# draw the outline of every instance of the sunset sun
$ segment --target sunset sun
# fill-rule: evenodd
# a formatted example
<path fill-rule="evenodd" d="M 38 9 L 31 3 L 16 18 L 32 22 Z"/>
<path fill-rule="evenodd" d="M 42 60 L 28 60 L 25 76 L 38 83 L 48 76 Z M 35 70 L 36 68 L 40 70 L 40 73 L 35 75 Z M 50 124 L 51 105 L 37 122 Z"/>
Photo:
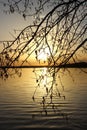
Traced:
<path fill-rule="evenodd" d="M 47 61 L 48 57 L 49 59 L 50 53 L 49 48 L 44 48 L 40 49 L 40 51 L 38 53 L 38 60 L 43 61 Z"/>

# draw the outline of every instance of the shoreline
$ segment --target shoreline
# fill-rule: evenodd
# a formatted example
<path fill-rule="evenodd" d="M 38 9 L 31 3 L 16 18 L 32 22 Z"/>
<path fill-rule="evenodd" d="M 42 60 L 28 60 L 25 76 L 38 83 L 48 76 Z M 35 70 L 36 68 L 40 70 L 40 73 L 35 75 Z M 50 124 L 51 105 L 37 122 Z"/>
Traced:
<path fill-rule="evenodd" d="M 8 68 L 45 68 L 43 67 L 50 68 L 87 68 L 87 63 L 86 62 L 83 62 L 79 63 L 75 63 L 62 65 L 54 66 L 42 65 L 38 65 L 34 66 L 36 65 L 26 66 L 28 65 L 20 66 L 0 66 L 1 69 Z"/>

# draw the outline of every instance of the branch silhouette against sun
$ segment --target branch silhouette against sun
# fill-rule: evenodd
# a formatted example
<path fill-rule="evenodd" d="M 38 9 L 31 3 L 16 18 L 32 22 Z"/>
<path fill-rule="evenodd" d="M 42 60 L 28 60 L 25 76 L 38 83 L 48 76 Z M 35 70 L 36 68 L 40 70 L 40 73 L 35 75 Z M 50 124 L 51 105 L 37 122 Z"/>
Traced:
<path fill-rule="evenodd" d="M 21 73 L 18 68 L 15 68 L 10 71 L 9 70 L 10 67 L 15 67 L 18 63 L 21 67 L 25 64 L 29 64 L 30 66 L 30 61 L 33 54 L 34 59 L 39 65 L 43 65 L 42 64 L 47 66 L 47 70 L 45 72 L 43 77 L 43 74 L 41 70 L 41 75 L 37 76 L 37 70 L 34 70 L 36 77 L 37 88 L 41 84 L 43 80 L 46 80 L 44 86 L 46 90 L 46 92 L 45 96 L 43 96 L 42 100 L 44 111 L 47 114 L 45 103 L 48 96 L 50 96 L 51 104 L 54 108 L 52 101 L 53 98 L 56 94 L 58 97 L 62 97 L 65 98 L 65 96 L 60 93 L 58 89 L 54 90 L 54 88 L 57 88 L 56 77 L 60 77 L 58 72 L 59 72 L 61 67 L 60 66 L 65 65 L 68 63 L 80 61 L 78 55 L 80 52 L 87 53 L 87 1 L 85 0 L 34 0 L 9 0 L 6 2 L 3 1 L 0 3 L 4 5 L 3 9 L 6 14 L 10 13 L 10 15 L 15 12 L 20 14 L 25 20 L 28 18 L 33 18 L 32 25 L 29 25 L 22 30 L 15 30 L 14 29 L 15 33 L 19 31 L 19 35 L 12 41 L 7 41 L 1 42 L 2 46 L 3 46 L 1 51 L 0 54 L 0 77 L 3 78 L 7 78 L 15 73 L 21 76 Z M 34 101 L 35 95 L 35 93 L 34 92 L 33 99 Z M 51 81 L 49 81 L 49 77 L 51 77 Z M 62 84 L 61 82 L 62 89 L 63 88 L 64 88 Z M 59 66 L 59 67 L 56 68 L 55 66 Z M 51 83 L 50 85 L 48 84 Z"/>
<path fill-rule="evenodd" d="M 21 59 L 20 58 L 24 56 L 23 60 L 20 66 L 22 66 L 25 62 L 29 62 L 29 59 L 34 52 L 36 60 L 40 62 L 40 56 L 37 55 L 45 55 L 44 63 L 46 61 L 48 66 L 60 65 L 68 63 L 71 58 L 74 62 L 78 60 L 77 57 L 76 53 L 80 48 L 86 52 L 87 48 L 87 40 L 86 36 L 87 30 L 87 23 L 86 25 L 87 17 L 87 2 L 84 0 L 81 1 L 77 0 L 64 0 L 56 1 L 48 0 L 50 1 L 44 0 L 31 1 L 27 0 L 23 1 L 24 0 L 14 1 L 10 1 L 10 0 L 6 3 L 2 2 L 1 4 L 3 4 L 6 13 L 14 13 L 16 12 L 23 16 L 24 18 L 29 17 L 33 17 L 34 20 L 32 25 L 28 25 L 27 27 L 20 31 L 19 35 L 11 42 L 7 41 L 2 43 L 3 44 L 3 48 L 0 54 L 1 67 L 4 66 L 15 66 L 17 62 Z M 43 10 L 47 10 L 46 12 Z"/>

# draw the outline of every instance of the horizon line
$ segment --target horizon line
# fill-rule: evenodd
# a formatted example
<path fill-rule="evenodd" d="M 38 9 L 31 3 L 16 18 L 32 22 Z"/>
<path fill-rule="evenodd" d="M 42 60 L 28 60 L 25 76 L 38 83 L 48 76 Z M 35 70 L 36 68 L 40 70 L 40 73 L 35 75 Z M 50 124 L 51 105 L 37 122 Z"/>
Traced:
<path fill-rule="evenodd" d="M 54 67 L 57 68 L 87 68 L 87 62 L 81 62 L 77 63 L 68 64 L 60 65 L 33 65 L 27 66 L 29 65 L 20 66 L 22 65 L 12 66 L 0 66 L 0 68 L 4 69 L 5 68 L 41 68 L 45 67 L 50 68 Z"/>

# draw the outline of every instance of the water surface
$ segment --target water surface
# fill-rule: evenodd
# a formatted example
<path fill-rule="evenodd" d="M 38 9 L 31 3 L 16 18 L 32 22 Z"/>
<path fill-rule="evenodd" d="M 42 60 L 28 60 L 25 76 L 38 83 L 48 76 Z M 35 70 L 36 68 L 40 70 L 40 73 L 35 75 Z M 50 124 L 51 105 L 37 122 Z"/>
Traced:
<path fill-rule="evenodd" d="M 87 126 L 87 74 L 83 73 L 77 69 L 70 69 L 70 75 L 66 70 L 65 74 L 61 74 L 62 82 L 64 86 L 64 90 L 65 100 L 61 99 L 60 100 L 56 99 L 55 100 L 59 110 L 57 113 L 53 112 L 52 108 L 50 107 L 47 115 L 43 113 L 41 115 L 42 107 L 40 104 L 41 100 L 41 96 L 43 92 L 43 89 L 38 90 L 35 101 L 35 103 L 32 99 L 33 94 L 35 89 L 36 83 L 36 81 L 34 73 L 31 71 L 34 69 L 30 68 L 28 69 L 23 69 L 23 74 L 20 78 L 16 76 L 15 78 L 9 78 L 8 80 L 4 81 L 0 80 L 0 130 L 13 130 L 35 128 L 55 128 L 64 129 L 81 130 L 85 129 Z M 69 119 L 64 118 L 66 117 L 62 115 L 65 114 L 66 114 L 68 118 Z"/>

